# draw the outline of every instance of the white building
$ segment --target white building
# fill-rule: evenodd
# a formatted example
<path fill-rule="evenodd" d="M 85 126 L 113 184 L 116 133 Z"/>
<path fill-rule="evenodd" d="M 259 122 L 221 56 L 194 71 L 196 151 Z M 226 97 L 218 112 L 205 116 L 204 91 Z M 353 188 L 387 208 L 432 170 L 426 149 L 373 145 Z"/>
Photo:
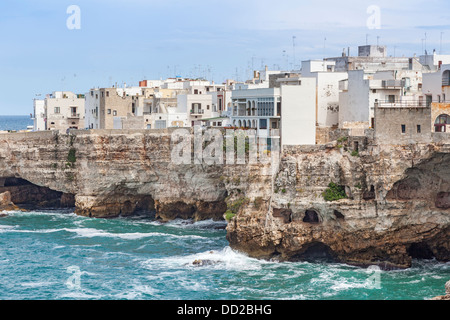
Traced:
<path fill-rule="evenodd" d="M 282 101 L 281 110 L 281 142 L 282 146 L 287 145 L 316 145 L 316 96 L 315 92 L 316 84 L 316 78 L 301 78 L 301 83 L 298 85 L 281 85 L 281 92 Z"/>
<path fill-rule="evenodd" d="M 330 127 L 337 126 L 339 122 L 339 111 L 340 107 L 339 102 L 339 82 L 348 78 L 347 72 L 335 72 L 336 61 L 314 60 L 302 61 L 302 70 L 301 75 L 308 78 L 312 77 L 316 79 L 316 88 L 314 89 L 316 97 L 316 108 L 315 106 L 316 122 L 317 126 L 322 127 Z"/>
<path fill-rule="evenodd" d="M 100 104 L 100 89 L 92 89 L 87 93 L 85 95 L 85 127 L 88 129 L 100 129 L 100 120 L 99 116 Z"/>
<path fill-rule="evenodd" d="M 33 123 L 34 121 L 33 130 L 36 131 L 43 131 L 47 129 L 46 126 L 46 117 L 47 117 L 46 113 L 45 104 L 45 100 L 42 100 L 34 99 L 34 103 L 33 110 L 34 108 Z"/>
<path fill-rule="evenodd" d="M 423 97 L 421 90 L 422 82 L 422 72 L 413 70 L 395 70 L 389 71 L 367 72 L 363 70 L 352 70 L 348 72 L 348 80 L 344 80 L 340 82 L 340 87 L 341 91 L 339 97 L 339 127 L 346 128 L 348 123 L 353 122 L 366 123 L 366 127 L 374 127 L 374 111 L 375 103 L 384 104 L 394 104 L 398 106 L 415 105 L 422 103 Z"/>
<path fill-rule="evenodd" d="M 450 64 L 445 64 L 440 66 L 440 69 L 432 73 L 428 73 L 423 75 L 423 79 L 422 92 L 426 97 L 426 101 L 428 105 L 432 102 L 450 102 Z"/>
<path fill-rule="evenodd" d="M 232 91 L 232 104 L 233 108 L 231 118 L 231 125 L 235 127 L 256 129 L 259 137 L 272 137 L 276 135 L 274 130 L 279 130 L 281 137 L 281 141 L 282 145 L 314 145 L 316 141 L 316 78 L 281 78 L 276 80 L 282 84 L 279 88 L 275 88 L 240 90 Z"/>
<path fill-rule="evenodd" d="M 437 54 L 435 50 L 432 54 L 428 55 L 428 54 L 420 56 L 419 58 L 419 62 L 428 70 L 432 72 L 436 72 L 440 69 L 442 65 L 446 65 L 450 64 L 450 55 L 443 55 Z"/>
<path fill-rule="evenodd" d="M 83 129 L 85 121 L 85 96 L 71 92 L 63 91 L 57 91 L 48 96 L 43 100 L 34 100 L 35 126 L 34 124 L 35 130 L 60 130 L 65 132 L 69 129 Z M 42 115 L 45 115 L 44 119 L 45 125 L 42 122 Z"/>
<path fill-rule="evenodd" d="M 270 136 L 270 129 L 280 129 L 281 109 L 281 92 L 280 88 L 265 88 L 263 89 L 258 89 L 236 90 L 232 92 L 232 108 L 231 122 L 232 126 L 240 128 L 252 128 L 257 130 L 259 136 Z"/>

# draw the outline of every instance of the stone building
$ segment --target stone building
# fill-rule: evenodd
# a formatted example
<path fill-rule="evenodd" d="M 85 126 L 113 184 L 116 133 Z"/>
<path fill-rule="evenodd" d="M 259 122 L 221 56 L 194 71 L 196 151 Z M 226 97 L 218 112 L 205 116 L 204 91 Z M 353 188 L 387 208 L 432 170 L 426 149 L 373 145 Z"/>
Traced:
<path fill-rule="evenodd" d="M 433 132 L 443 132 L 450 133 L 450 103 L 432 103 L 431 106 L 431 116 L 432 126 Z"/>
<path fill-rule="evenodd" d="M 375 104 L 375 138 L 378 144 L 405 144 L 430 143 L 432 139 L 432 132 L 431 107 L 427 106 L 415 106 L 401 107 L 394 104 Z"/>

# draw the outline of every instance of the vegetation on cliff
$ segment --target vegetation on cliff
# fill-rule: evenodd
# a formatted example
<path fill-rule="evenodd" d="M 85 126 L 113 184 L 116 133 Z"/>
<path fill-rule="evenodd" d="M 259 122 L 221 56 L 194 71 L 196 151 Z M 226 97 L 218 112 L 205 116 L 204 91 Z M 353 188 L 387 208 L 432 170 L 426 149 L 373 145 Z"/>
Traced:
<path fill-rule="evenodd" d="M 330 202 L 337 201 L 342 199 L 346 199 L 347 197 L 344 187 L 338 185 L 333 182 L 331 182 L 328 186 L 328 187 L 323 194 L 325 201 Z"/>

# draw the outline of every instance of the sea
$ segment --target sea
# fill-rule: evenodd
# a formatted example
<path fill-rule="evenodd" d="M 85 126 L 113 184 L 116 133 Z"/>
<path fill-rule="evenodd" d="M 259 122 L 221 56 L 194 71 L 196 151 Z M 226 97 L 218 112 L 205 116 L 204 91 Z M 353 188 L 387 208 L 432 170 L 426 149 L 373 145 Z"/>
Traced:
<path fill-rule="evenodd" d="M 226 222 L 177 220 L 167 223 L 161 223 L 147 216 L 139 216 L 131 218 L 99 219 L 78 216 L 70 209 L 41 210 L 4 212 L 0 219 L 0 300 L 426 300 L 445 293 L 444 285 L 450 278 L 450 263 L 441 263 L 434 260 L 414 260 L 411 268 L 405 270 L 383 271 L 375 267 L 361 268 L 338 263 L 316 262 L 281 262 L 254 259 L 241 252 L 231 249 L 226 238 Z M 0 117 L 0 127 L 9 130 L 18 130 L 29 125 L 29 119 Z"/>
<path fill-rule="evenodd" d="M 26 130 L 28 126 L 33 126 L 33 121 L 30 115 L 25 115 L 13 116 L 7 115 L 9 116 L 0 115 L 0 131 L 13 131 Z"/>

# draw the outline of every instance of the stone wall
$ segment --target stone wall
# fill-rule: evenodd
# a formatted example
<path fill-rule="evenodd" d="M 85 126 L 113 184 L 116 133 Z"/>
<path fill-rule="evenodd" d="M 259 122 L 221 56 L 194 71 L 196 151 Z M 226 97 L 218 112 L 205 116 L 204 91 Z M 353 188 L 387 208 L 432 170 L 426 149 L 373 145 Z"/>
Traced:
<path fill-rule="evenodd" d="M 392 107 L 375 107 L 375 136 L 378 144 L 390 144 L 397 145 L 423 143 L 431 143 L 431 134 L 432 130 L 431 123 L 431 112 L 430 108 L 425 108 L 421 107 L 413 108 L 402 107 L 396 108 Z M 402 126 L 404 126 L 405 132 L 402 132 Z M 420 125 L 420 131 L 418 128 Z"/>

